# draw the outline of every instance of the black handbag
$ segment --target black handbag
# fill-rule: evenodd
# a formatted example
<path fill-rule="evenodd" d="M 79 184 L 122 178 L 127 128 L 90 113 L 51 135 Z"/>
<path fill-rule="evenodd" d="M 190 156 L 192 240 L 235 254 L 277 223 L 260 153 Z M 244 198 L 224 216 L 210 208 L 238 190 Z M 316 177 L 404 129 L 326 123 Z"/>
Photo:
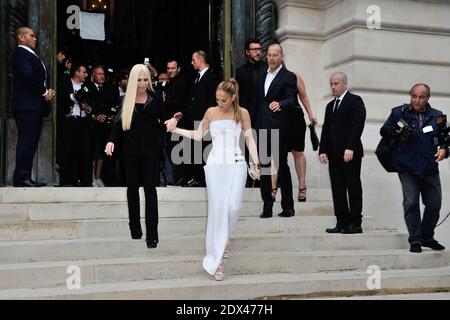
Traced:
<path fill-rule="evenodd" d="M 312 146 L 314 151 L 317 151 L 320 144 L 320 142 L 315 130 L 315 127 L 311 124 L 308 125 L 308 126 L 310 130 L 310 135 Z"/>
<path fill-rule="evenodd" d="M 375 153 L 380 163 L 387 172 L 397 172 L 397 171 L 392 165 L 393 159 L 393 155 L 394 139 L 390 139 L 386 138 L 383 137 L 380 141 L 375 151 Z"/>

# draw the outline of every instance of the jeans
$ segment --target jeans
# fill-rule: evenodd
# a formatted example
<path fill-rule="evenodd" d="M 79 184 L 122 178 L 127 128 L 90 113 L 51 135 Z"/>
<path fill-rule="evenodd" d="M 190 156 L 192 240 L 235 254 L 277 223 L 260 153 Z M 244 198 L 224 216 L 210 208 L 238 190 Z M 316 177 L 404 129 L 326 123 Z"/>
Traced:
<path fill-rule="evenodd" d="M 399 172 L 399 176 L 403 190 L 403 203 L 405 219 L 409 234 L 409 244 L 421 244 L 433 241 L 434 231 L 439 219 L 439 213 L 441 208 L 442 196 L 441 186 L 439 174 L 428 176 L 419 176 L 412 173 Z M 422 197 L 422 201 L 425 207 L 423 215 L 423 219 L 421 219 L 419 200 L 420 194 Z"/>

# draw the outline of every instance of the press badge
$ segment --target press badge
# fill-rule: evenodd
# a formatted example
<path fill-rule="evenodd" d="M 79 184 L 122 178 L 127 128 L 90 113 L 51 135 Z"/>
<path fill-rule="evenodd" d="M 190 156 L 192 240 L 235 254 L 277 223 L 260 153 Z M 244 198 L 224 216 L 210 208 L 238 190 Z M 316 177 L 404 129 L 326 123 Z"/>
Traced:
<path fill-rule="evenodd" d="M 423 133 L 426 133 L 424 134 L 431 132 L 433 132 L 434 131 L 432 126 L 428 126 L 424 128 L 423 129 Z"/>

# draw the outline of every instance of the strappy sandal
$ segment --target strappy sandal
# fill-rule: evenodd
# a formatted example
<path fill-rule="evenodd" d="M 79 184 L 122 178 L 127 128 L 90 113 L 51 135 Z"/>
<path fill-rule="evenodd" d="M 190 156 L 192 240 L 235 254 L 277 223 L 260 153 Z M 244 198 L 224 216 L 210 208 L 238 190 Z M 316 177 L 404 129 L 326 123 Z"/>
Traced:
<path fill-rule="evenodd" d="M 230 245 L 226 245 L 223 256 L 223 258 L 229 258 L 231 254 L 231 249 Z"/>
<path fill-rule="evenodd" d="M 224 278 L 224 261 L 222 260 L 219 266 L 214 275 L 215 280 L 218 281 L 222 281 Z"/>
<path fill-rule="evenodd" d="M 277 187 L 273 188 L 272 187 L 271 194 L 272 200 L 275 201 L 276 199 L 276 197 L 278 189 Z"/>
<path fill-rule="evenodd" d="M 299 188 L 298 201 L 301 202 L 306 202 L 306 198 L 307 194 L 306 193 L 307 189 L 306 187 L 304 188 Z"/>

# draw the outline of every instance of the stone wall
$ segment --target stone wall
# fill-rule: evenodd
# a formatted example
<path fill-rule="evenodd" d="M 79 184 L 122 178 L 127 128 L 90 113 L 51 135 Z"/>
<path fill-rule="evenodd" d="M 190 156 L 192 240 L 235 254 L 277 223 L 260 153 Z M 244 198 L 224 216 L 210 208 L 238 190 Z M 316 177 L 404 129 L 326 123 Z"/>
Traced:
<path fill-rule="evenodd" d="M 285 50 L 287 67 L 292 70 L 300 72 L 305 81 L 314 112 L 322 125 L 326 103 L 332 99 L 328 82 L 330 74 L 336 71 L 343 71 L 348 73 L 351 91 L 362 96 L 367 107 L 367 119 L 363 139 L 366 155 L 363 161 L 362 176 L 364 192 L 364 215 L 376 216 L 377 226 L 381 228 L 398 228 L 405 231 L 403 219 L 402 198 L 398 176 L 386 173 L 379 164 L 373 153 L 379 139 L 379 129 L 389 114 L 391 108 L 409 101 L 408 91 L 414 83 L 423 82 L 430 84 L 432 92 L 430 104 L 446 113 L 450 113 L 450 59 L 450 3 L 446 1 L 378 0 L 375 4 L 380 8 L 381 29 L 369 29 L 367 21 L 374 11 L 367 13 L 368 8 L 375 3 L 369 0 L 326 0 L 318 1 L 296 0 L 276 0 L 279 13 L 279 25 L 277 35 Z M 317 157 L 307 143 L 306 151 L 308 162 L 307 185 L 325 187 L 329 185 L 327 168 L 318 164 Z M 443 187 L 443 207 L 442 214 L 450 212 L 450 160 L 441 163 L 441 176 Z M 450 246 L 450 221 L 446 223 L 436 231 Z"/>

